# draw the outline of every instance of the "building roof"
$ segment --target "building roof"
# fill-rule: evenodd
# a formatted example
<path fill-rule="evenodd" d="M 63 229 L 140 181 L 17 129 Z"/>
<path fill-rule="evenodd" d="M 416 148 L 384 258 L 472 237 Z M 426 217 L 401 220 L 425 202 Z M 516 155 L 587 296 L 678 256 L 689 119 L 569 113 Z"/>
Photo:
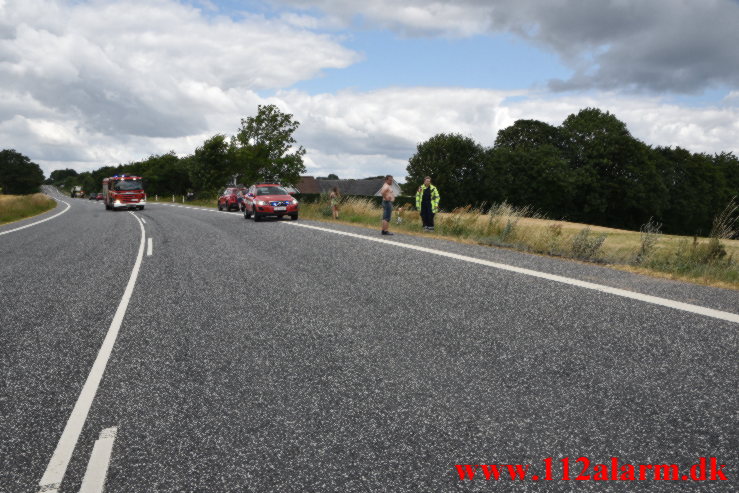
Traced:
<path fill-rule="evenodd" d="M 372 179 L 340 179 L 336 180 L 330 179 L 325 179 L 317 180 L 319 184 L 322 193 L 329 193 L 334 187 L 338 187 L 341 194 L 348 195 L 373 196 L 379 191 L 384 181 L 383 179 L 374 178 Z"/>
<path fill-rule="evenodd" d="M 299 181 L 295 188 L 301 193 L 329 193 L 334 187 L 338 187 L 341 194 L 346 195 L 371 196 L 377 196 L 384 182 L 384 178 L 350 179 L 331 179 L 319 178 L 317 179 L 312 176 L 301 176 Z M 392 186 L 396 195 L 400 195 L 400 187 L 394 179 Z"/>
<path fill-rule="evenodd" d="M 296 184 L 295 188 L 301 192 L 299 193 L 321 193 L 321 189 L 318 181 L 312 176 L 301 176 L 300 181 Z"/>
<path fill-rule="evenodd" d="M 367 179 L 339 179 L 337 180 L 323 179 L 316 180 L 320 186 L 321 193 L 329 193 L 334 187 L 338 187 L 340 193 L 344 195 L 373 196 L 379 195 L 379 192 L 385 181 L 384 178 L 369 178 Z M 393 180 L 393 188 L 396 195 L 400 195 L 400 186 Z"/>

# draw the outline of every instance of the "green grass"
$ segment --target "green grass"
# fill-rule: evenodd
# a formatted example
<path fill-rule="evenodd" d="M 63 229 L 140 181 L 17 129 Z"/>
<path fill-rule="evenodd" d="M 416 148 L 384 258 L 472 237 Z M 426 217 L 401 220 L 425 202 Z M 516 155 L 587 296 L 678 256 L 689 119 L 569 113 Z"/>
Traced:
<path fill-rule="evenodd" d="M 29 195 L 0 195 L 0 224 L 4 224 L 16 221 L 40 214 L 56 207 L 56 202 L 44 194 L 38 193 Z"/>
<path fill-rule="evenodd" d="M 532 253 L 597 263 L 620 269 L 739 290 L 739 241 L 726 239 L 736 232 L 731 228 L 718 228 L 721 232 L 709 238 L 698 238 L 661 234 L 655 224 L 645 225 L 642 231 L 631 231 L 546 219 L 528 207 L 515 207 L 505 203 L 495 205 L 486 212 L 468 207 L 437 215 L 433 234 L 423 232 L 419 213 L 413 209 L 400 211 L 401 223 L 397 223 L 398 211 L 394 212 L 391 230 L 412 234 L 430 235 L 463 242 L 510 248 Z M 381 209 L 368 200 L 352 198 L 341 202 L 339 221 L 380 229 Z M 329 203 L 324 199 L 314 204 L 301 204 L 301 217 L 325 221 L 333 221 Z M 728 223 L 724 216 L 723 227 Z M 727 220 L 732 224 L 733 215 Z"/>

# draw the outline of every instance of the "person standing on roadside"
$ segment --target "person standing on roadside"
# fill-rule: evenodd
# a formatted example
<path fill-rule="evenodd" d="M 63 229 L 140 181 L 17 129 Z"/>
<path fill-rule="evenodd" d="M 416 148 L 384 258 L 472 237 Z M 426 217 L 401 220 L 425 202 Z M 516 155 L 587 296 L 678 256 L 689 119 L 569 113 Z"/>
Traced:
<path fill-rule="evenodd" d="M 434 231 L 434 216 L 438 211 L 438 207 L 440 196 L 437 188 L 431 184 L 431 177 L 425 176 L 423 185 L 420 186 L 416 194 L 416 207 L 420 212 L 423 224 L 423 229 L 427 231 Z"/>
<path fill-rule="evenodd" d="M 339 217 L 339 204 L 340 194 L 338 189 L 335 185 L 332 189 L 329 195 L 333 217 L 337 221 Z"/>
<path fill-rule="evenodd" d="M 391 221 L 393 208 L 393 204 L 395 197 L 392 187 L 393 179 L 392 175 L 387 175 L 385 178 L 385 182 L 380 190 L 380 194 L 382 197 L 382 209 L 383 213 L 382 218 L 382 228 L 381 235 L 392 235 L 394 234 L 388 231 L 389 223 Z"/>

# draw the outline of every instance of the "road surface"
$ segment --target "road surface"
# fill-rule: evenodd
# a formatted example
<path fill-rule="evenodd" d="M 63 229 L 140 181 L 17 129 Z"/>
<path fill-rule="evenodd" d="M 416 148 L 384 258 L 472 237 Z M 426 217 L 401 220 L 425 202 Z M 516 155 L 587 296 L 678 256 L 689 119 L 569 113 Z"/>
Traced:
<path fill-rule="evenodd" d="M 0 227 L 0 364 L 3 374 L 0 409 L 0 492 L 105 491 L 109 492 L 194 491 L 737 491 L 738 292 L 638 276 L 595 266 L 416 236 L 380 237 L 379 231 L 308 221 L 247 221 L 238 213 L 151 203 L 143 212 L 110 212 L 99 202 L 66 198 L 52 191 L 60 205 L 45 215 Z M 716 458 L 728 480 L 656 480 L 622 479 L 592 480 L 601 473 L 596 464 L 676 464 L 685 475 L 702 458 Z M 502 478 L 486 480 L 480 467 L 474 479 L 460 480 L 460 465 L 501 464 Z M 506 465 L 530 465 L 525 479 L 511 480 Z M 587 457 L 590 480 L 574 481 L 586 464 L 579 457 Z M 561 480 L 567 456 L 571 463 L 571 480 Z M 546 458 L 552 458 L 552 480 L 544 480 Z M 54 215 L 54 219 L 17 229 Z"/>

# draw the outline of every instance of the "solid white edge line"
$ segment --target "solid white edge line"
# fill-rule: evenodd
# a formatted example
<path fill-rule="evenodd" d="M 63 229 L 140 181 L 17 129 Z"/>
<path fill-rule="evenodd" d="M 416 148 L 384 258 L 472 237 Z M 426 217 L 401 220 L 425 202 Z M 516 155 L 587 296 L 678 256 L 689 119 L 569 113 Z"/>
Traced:
<path fill-rule="evenodd" d="M 141 220 L 145 225 L 146 223 L 146 222 L 145 218 L 142 217 Z"/>
<path fill-rule="evenodd" d="M 66 472 L 67 467 L 75 448 L 105 370 L 123 320 L 140 270 L 145 248 L 145 231 L 142 223 L 135 214 L 129 212 L 137 221 L 140 227 L 141 237 L 137 256 L 127 285 L 104 340 L 60 438 L 43 476 L 39 482 L 39 492 L 46 492 L 53 491 L 59 488 Z"/>
<path fill-rule="evenodd" d="M 102 430 L 97 441 L 95 442 L 79 492 L 82 493 L 103 493 L 108 469 L 114 443 L 117 433 L 117 427 L 111 427 Z"/>
<path fill-rule="evenodd" d="M 548 280 L 645 302 L 735 323 L 739 323 L 739 314 L 732 313 L 668 299 L 612 287 L 552 274 L 471 257 L 420 246 L 405 244 L 380 238 L 375 238 L 348 232 L 340 231 L 309 225 L 290 222 L 284 224 L 337 234 L 391 245 L 402 248 L 414 250 L 455 259 Z"/>
<path fill-rule="evenodd" d="M 288 222 L 283 224 L 317 230 L 391 245 L 403 248 L 415 250 L 499 269 L 570 285 L 649 303 L 735 323 L 739 323 L 739 314 L 732 313 L 668 299 L 621 289 L 557 275 L 485 260 L 419 246 L 405 244 L 378 238 L 374 238 L 362 235 L 303 224 Z M 225 214 L 231 213 L 221 212 Z"/>
<path fill-rule="evenodd" d="M 152 256 L 153 250 L 153 246 L 152 239 L 150 236 L 147 240 L 147 256 Z"/>
<path fill-rule="evenodd" d="M 20 227 L 5 231 L 0 232 L 0 236 L 21 230 L 37 225 L 55 218 L 65 213 L 70 209 L 71 205 L 68 203 L 60 199 L 53 199 L 65 204 L 66 208 L 62 211 L 52 216 Z"/>

